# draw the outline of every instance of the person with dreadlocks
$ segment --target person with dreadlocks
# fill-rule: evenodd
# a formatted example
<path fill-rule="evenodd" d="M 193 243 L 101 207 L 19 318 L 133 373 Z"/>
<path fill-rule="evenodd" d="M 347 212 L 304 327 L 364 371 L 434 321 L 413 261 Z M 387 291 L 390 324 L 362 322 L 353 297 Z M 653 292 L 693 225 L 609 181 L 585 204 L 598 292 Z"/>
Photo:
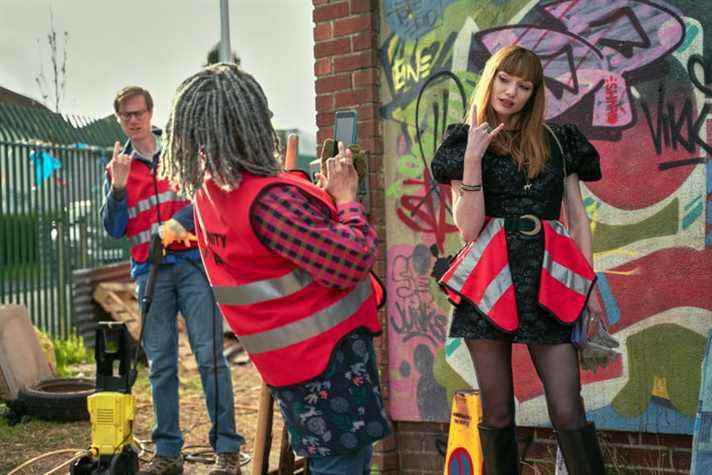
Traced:
<path fill-rule="evenodd" d="M 350 152 L 341 147 L 338 155 L 328 160 L 319 187 L 282 171 L 278 139 L 270 120 L 271 114 L 263 90 L 253 77 L 232 64 L 222 63 L 208 67 L 187 79 L 178 87 L 169 120 L 162 157 L 163 175 L 193 199 L 198 242 L 211 285 L 224 316 L 238 336 L 279 405 L 295 452 L 308 458 L 310 471 L 313 475 L 370 473 L 371 446 L 391 431 L 382 401 L 372 339 L 381 329 L 376 315 L 377 303 L 369 274 L 376 256 L 376 233 L 366 220 L 364 207 L 356 201 L 357 179 Z"/>
<path fill-rule="evenodd" d="M 179 427 L 178 350 L 177 311 L 181 313 L 185 321 L 190 344 L 197 361 L 212 427 L 209 434 L 210 444 L 218 455 L 211 475 L 239 474 L 239 450 L 245 439 L 236 432 L 231 375 L 222 351 L 222 325 L 211 290 L 205 277 L 195 239 L 191 234 L 194 228 L 192 205 L 173 191 L 167 181 L 156 177 L 160 169 L 161 131 L 151 127 L 153 103 L 150 93 L 143 88 L 132 86 L 119 91 L 114 101 L 114 109 L 121 127 L 129 139 L 123 147 L 116 141 L 104 186 L 106 198 L 101 211 L 104 228 L 113 237 L 130 239 L 131 275 L 137 283 L 139 300 L 143 300 L 150 269 L 149 248 L 156 232 L 161 235 L 165 252 L 158 269 L 151 305 L 143 333 L 143 347 L 149 362 L 149 372 L 156 423 L 152 434 L 156 455 L 140 474 L 165 475 L 182 473 L 182 455 L 183 437 Z"/>

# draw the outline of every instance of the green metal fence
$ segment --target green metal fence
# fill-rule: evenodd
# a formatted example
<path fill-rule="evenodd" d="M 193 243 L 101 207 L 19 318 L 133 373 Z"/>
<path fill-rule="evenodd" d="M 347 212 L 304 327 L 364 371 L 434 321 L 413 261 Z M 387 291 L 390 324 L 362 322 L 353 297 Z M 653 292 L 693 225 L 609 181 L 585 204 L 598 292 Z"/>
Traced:
<path fill-rule="evenodd" d="M 71 326 L 73 310 L 71 299 L 72 271 L 126 259 L 128 255 L 126 240 L 116 240 L 106 236 L 98 214 L 103 200 L 102 184 L 105 164 L 109 161 L 113 141 L 125 139 L 114 120 L 92 121 L 74 118 L 66 118 L 48 111 L 0 105 L 0 302 L 27 305 L 33 321 L 38 327 L 56 336 L 67 336 Z"/>

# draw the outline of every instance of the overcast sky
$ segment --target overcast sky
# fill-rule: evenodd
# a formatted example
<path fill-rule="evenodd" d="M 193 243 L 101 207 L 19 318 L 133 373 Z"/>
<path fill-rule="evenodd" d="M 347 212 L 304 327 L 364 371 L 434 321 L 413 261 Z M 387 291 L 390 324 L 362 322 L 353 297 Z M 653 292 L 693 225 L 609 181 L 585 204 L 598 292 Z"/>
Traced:
<path fill-rule="evenodd" d="M 163 127 L 176 86 L 204 64 L 207 51 L 219 41 L 219 0 L 0 0 L 0 86 L 37 99 L 41 97 L 35 78 L 42 67 L 49 78 L 50 63 L 46 37 L 50 29 L 49 8 L 53 9 L 55 29 L 58 33 L 68 32 L 68 65 L 66 95 L 63 112 L 99 117 L 111 114 L 114 94 L 124 85 L 137 84 L 150 90 L 155 100 L 154 123 Z M 274 124 L 280 128 L 299 128 L 309 133 L 315 132 L 312 18 L 312 0 L 230 0 L 230 24 L 232 48 L 241 58 L 243 68 L 255 76 L 264 89 L 275 117 Z"/>

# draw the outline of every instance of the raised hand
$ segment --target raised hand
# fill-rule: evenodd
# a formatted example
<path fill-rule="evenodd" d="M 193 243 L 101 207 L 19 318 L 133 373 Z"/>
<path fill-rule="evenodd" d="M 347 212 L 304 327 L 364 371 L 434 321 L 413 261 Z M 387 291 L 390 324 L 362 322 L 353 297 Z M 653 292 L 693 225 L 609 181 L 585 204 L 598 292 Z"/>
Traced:
<path fill-rule="evenodd" d="M 121 189 L 125 188 L 128 178 L 130 172 L 132 156 L 121 153 L 121 145 L 117 140 L 114 145 L 114 149 L 112 159 L 108 165 L 110 171 L 112 188 Z"/>
<path fill-rule="evenodd" d="M 465 155 L 465 162 L 472 161 L 480 161 L 492 140 L 504 129 L 504 123 L 499 124 L 494 130 L 486 121 L 476 127 L 477 121 L 477 109 L 474 105 L 471 112 L 470 125 L 468 136 L 468 140 Z"/>
<path fill-rule="evenodd" d="M 356 200 L 358 185 L 358 175 L 353 165 L 353 161 L 352 152 L 344 146 L 343 142 L 339 142 L 338 146 L 339 154 L 326 160 L 326 174 L 317 174 L 320 186 L 333 197 L 336 204 L 347 203 Z"/>

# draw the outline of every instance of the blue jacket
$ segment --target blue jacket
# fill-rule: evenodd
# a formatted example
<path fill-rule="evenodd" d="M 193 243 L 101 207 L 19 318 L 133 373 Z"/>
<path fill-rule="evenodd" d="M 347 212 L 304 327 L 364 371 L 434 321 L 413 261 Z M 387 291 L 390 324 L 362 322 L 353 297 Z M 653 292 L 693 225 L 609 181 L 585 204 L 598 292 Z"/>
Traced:
<path fill-rule="evenodd" d="M 103 185 L 105 200 L 100 211 L 103 224 L 106 231 L 110 236 L 119 239 L 124 237 L 128 218 L 128 209 L 125 191 L 117 193 L 113 189 L 107 175 Z M 181 209 L 171 217 L 177 221 L 189 232 L 194 232 L 193 206 L 190 204 Z M 196 248 L 181 252 L 169 252 L 162 259 L 162 264 L 174 264 L 183 259 L 200 260 L 200 254 Z M 157 166 L 160 155 L 160 147 L 149 162 L 135 151 L 129 139 L 122 149 L 122 153 L 132 156 L 134 160 L 138 160 L 150 168 Z M 150 265 L 149 261 L 137 262 L 131 259 L 131 275 L 134 279 L 150 270 Z M 162 133 L 160 129 L 153 129 L 159 144 Z"/>

